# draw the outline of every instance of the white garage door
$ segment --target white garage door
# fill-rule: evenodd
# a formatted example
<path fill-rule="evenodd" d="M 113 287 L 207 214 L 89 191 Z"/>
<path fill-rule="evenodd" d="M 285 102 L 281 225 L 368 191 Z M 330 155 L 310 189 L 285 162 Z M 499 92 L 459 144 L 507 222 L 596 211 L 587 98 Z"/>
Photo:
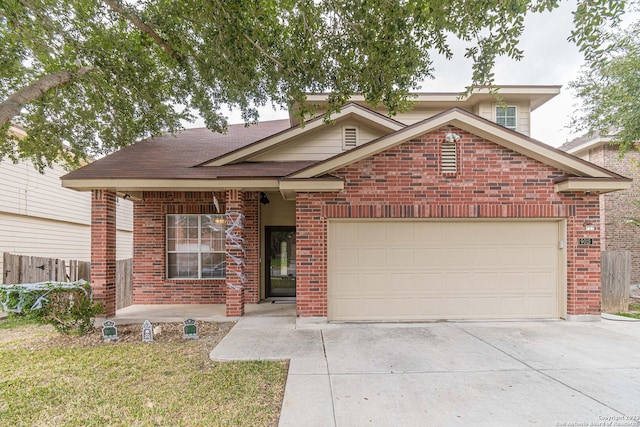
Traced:
<path fill-rule="evenodd" d="M 559 254 L 559 221 L 375 221 L 361 220 L 345 221 L 333 220 L 328 223 L 328 316 L 330 320 L 395 320 L 559 318 L 558 296 Z"/>

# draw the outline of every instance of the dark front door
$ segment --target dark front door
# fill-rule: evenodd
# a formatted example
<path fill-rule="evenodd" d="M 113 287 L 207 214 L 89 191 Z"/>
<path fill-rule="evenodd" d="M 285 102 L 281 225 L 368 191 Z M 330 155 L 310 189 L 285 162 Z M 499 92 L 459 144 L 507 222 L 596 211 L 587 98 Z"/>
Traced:
<path fill-rule="evenodd" d="M 296 293 L 296 236 L 295 227 L 291 226 L 269 226 L 265 228 L 265 234 L 266 248 L 265 253 L 266 263 L 266 297 L 295 297 Z"/>

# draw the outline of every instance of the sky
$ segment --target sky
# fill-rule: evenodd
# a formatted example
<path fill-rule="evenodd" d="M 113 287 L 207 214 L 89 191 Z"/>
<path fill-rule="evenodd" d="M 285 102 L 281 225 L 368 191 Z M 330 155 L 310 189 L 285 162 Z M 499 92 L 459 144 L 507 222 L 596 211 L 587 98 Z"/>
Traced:
<path fill-rule="evenodd" d="M 524 52 L 524 57 L 520 62 L 505 58 L 498 58 L 495 69 L 495 84 L 500 85 L 562 85 L 561 93 L 534 111 L 531 120 L 531 137 L 556 147 L 578 136 L 568 128 L 572 112 L 576 109 L 577 101 L 566 85 L 576 78 L 580 69 L 583 59 L 576 46 L 567 40 L 573 27 L 572 12 L 577 4 L 574 0 L 562 1 L 560 7 L 550 12 L 528 15 L 525 19 L 525 30 L 521 38 L 519 46 Z M 451 61 L 441 57 L 434 57 L 435 79 L 424 82 L 421 90 L 427 92 L 453 92 L 462 91 L 471 82 L 471 62 L 465 58 L 463 45 L 458 42 L 453 44 L 454 57 Z M 274 110 L 269 106 L 260 109 L 260 121 L 288 118 L 287 112 L 280 110 Z M 243 123 L 238 111 L 229 114 L 230 123 Z M 203 126 L 203 122 L 199 121 L 187 127 Z"/>

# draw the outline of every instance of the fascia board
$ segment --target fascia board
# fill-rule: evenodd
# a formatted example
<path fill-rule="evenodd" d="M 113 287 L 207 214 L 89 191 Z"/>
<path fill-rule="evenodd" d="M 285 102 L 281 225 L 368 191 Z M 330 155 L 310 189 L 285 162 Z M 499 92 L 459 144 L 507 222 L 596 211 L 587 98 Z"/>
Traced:
<path fill-rule="evenodd" d="M 579 191 L 584 192 L 605 193 L 623 190 L 631 188 L 632 181 L 628 179 L 613 180 L 611 179 L 573 179 L 569 178 L 569 179 L 559 182 L 555 184 L 555 191 L 559 193 L 566 192 L 574 192 Z"/>
<path fill-rule="evenodd" d="M 117 191 L 219 191 L 230 189 L 251 190 L 258 190 L 265 191 L 272 190 L 277 191 L 279 187 L 278 179 L 274 178 L 242 178 L 240 179 L 76 179 L 72 179 L 62 180 L 62 187 L 69 188 L 80 191 L 89 191 L 95 189 L 113 189 Z"/>

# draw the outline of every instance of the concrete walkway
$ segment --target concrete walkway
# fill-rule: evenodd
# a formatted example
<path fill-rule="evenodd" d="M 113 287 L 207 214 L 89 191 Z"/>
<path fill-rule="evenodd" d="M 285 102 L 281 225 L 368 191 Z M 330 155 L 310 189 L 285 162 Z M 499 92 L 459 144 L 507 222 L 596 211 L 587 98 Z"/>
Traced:
<path fill-rule="evenodd" d="M 607 320 L 590 323 L 576 323 L 560 321 L 538 322 L 476 322 L 401 324 L 326 324 L 297 328 L 294 317 L 243 317 L 210 354 L 213 360 L 291 359 L 279 426 L 355 427 L 360 426 L 481 426 L 640 425 L 640 322 L 622 322 Z"/>

